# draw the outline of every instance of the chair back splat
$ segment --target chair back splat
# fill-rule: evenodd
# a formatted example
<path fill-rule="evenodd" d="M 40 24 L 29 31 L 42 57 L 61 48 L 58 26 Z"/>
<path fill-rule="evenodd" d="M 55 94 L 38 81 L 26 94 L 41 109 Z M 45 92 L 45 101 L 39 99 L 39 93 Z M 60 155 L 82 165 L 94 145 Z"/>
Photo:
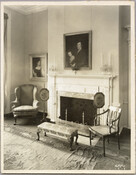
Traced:
<path fill-rule="evenodd" d="M 112 106 L 110 106 L 107 113 L 107 127 L 108 125 L 111 131 L 111 128 L 115 130 L 115 132 L 119 132 L 119 124 L 121 112 L 121 108 Z"/>

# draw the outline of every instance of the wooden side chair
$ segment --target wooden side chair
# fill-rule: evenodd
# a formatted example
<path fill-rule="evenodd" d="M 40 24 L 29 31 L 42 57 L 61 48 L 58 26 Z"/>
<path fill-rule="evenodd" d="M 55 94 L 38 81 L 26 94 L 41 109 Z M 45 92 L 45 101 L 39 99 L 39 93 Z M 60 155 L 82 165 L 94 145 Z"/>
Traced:
<path fill-rule="evenodd" d="M 109 137 L 112 135 L 117 135 L 118 137 L 118 147 L 120 150 L 119 134 L 119 124 L 121 113 L 121 108 L 112 106 L 109 106 L 109 107 L 105 112 L 98 114 L 97 113 L 94 119 L 94 126 L 89 127 L 90 135 L 90 146 L 91 144 L 92 136 L 92 132 L 95 136 L 96 135 L 102 138 L 103 140 L 103 154 L 105 158 L 105 138 L 108 137 L 108 143 L 109 141 Z M 99 125 L 101 124 L 97 121 L 100 121 L 101 114 L 102 115 L 104 114 L 107 113 L 106 125 Z"/>

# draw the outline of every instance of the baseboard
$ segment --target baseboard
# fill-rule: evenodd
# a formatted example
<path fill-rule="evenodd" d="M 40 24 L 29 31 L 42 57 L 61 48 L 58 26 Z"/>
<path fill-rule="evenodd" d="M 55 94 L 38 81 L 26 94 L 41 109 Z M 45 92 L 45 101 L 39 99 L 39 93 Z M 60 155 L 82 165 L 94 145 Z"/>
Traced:
<path fill-rule="evenodd" d="M 127 128 L 128 127 L 124 127 L 123 126 L 122 131 L 120 134 L 130 135 L 131 133 L 131 129 Z"/>
<path fill-rule="evenodd" d="M 10 113 L 4 114 L 4 118 L 5 117 L 9 118 L 7 117 L 13 117 L 13 113 L 12 112 Z M 39 112 L 38 110 L 37 116 L 41 116 L 42 117 L 43 116 L 43 112 Z M 44 113 L 45 117 L 47 116 L 47 113 Z"/>
<path fill-rule="evenodd" d="M 11 112 L 12 113 L 4 114 L 4 117 L 13 117 L 13 113 Z"/>
<path fill-rule="evenodd" d="M 122 133 L 123 127 L 121 127 L 119 133 L 119 135 Z"/>
<path fill-rule="evenodd" d="M 46 112 L 44 113 L 40 111 L 39 110 L 37 115 L 43 116 L 43 115 L 47 116 L 47 113 Z"/>

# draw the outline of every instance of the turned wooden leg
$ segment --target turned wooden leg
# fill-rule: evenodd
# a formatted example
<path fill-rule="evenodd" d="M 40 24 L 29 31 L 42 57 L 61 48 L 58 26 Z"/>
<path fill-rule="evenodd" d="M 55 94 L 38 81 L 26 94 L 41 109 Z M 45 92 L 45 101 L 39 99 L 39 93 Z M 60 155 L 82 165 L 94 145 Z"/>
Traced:
<path fill-rule="evenodd" d="M 70 139 L 70 151 L 74 150 L 72 149 L 72 145 L 74 140 L 74 136 L 71 136 Z"/>
<path fill-rule="evenodd" d="M 103 137 L 103 154 L 105 158 L 105 137 Z"/>
<path fill-rule="evenodd" d="M 46 132 L 44 132 L 44 136 L 47 136 Z"/>
<path fill-rule="evenodd" d="M 40 131 L 37 131 L 37 135 L 38 137 L 37 139 L 39 142 L 40 138 Z"/>
<path fill-rule="evenodd" d="M 15 116 L 15 121 L 14 125 L 16 125 L 17 119 Z"/>
<path fill-rule="evenodd" d="M 90 137 L 90 145 L 92 145 L 91 141 L 92 139 L 91 131 L 89 131 Z"/>
<path fill-rule="evenodd" d="M 76 136 L 75 143 L 77 146 L 78 144 L 77 142 L 78 138 L 78 134 L 76 134 L 75 138 Z"/>
<path fill-rule="evenodd" d="M 109 138 L 108 136 L 107 141 L 109 144 Z"/>
<path fill-rule="evenodd" d="M 118 136 L 118 148 L 120 151 L 120 142 L 119 137 L 120 139 L 119 132 L 117 136 Z"/>

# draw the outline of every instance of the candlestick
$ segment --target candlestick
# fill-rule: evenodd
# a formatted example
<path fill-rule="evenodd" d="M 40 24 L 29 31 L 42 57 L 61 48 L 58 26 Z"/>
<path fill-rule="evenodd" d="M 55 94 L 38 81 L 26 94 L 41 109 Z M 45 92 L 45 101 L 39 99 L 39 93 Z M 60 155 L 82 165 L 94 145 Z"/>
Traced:
<path fill-rule="evenodd" d="M 84 124 L 84 111 L 82 114 L 82 124 Z"/>
<path fill-rule="evenodd" d="M 65 119 L 67 122 L 67 108 L 65 111 Z"/>

